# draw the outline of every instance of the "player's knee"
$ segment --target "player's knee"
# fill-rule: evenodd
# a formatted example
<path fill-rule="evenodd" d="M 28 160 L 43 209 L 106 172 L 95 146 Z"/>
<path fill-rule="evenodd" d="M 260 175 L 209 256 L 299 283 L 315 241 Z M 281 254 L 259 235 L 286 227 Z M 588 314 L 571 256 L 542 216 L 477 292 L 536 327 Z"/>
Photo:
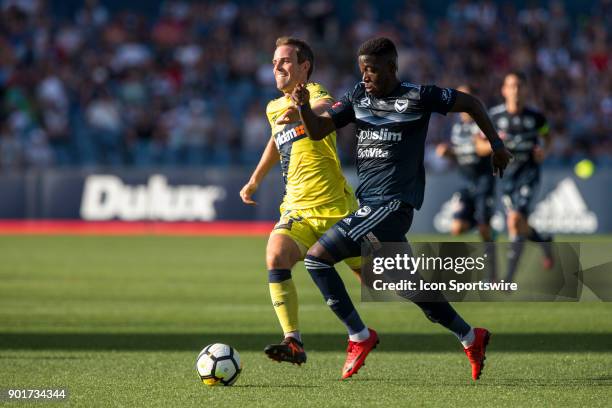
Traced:
<path fill-rule="evenodd" d="M 268 249 L 266 256 L 266 262 L 268 270 L 275 269 L 291 269 L 294 263 L 288 253 L 284 253 L 280 248 L 275 248 L 273 249 Z"/>
<path fill-rule="evenodd" d="M 478 228 L 479 232 L 484 241 L 492 241 L 493 236 L 491 228 L 489 224 L 485 223 L 479 223 Z"/>
<path fill-rule="evenodd" d="M 461 234 L 467 230 L 468 229 L 464 226 L 465 222 L 460 220 L 453 220 L 450 231 L 451 235 L 456 236 Z"/>
<path fill-rule="evenodd" d="M 318 241 L 307 251 L 307 256 L 314 257 L 322 261 L 326 262 L 330 264 L 334 264 L 335 262 L 333 258 L 325 248 Z"/>
<path fill-rule="evenodd" d="M 509 231 L 514 232 L 520 232 L 522 225 L 524 222 L 523 218 L 524 218 L 522 214 L 516 211 L 513 211 L 508 214 L 507 220 L 507 224 Z"/>

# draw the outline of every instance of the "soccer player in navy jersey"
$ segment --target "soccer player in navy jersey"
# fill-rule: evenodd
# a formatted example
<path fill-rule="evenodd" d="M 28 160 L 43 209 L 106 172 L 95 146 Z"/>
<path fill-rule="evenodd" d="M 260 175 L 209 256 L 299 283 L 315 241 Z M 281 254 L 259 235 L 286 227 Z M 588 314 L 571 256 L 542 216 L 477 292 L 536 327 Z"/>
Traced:
<path fill-rule="evenodd" d="M 549 124 L 542 113 L 526 105 L 526 76 L 520 72 L 510 72 L 505 76 L 501 91 L 505 102 L 490 109 L 489 114 L 499 133 L 514 158 L 507 168 L 506 175 L 502 183 L 502 199 L 507 215 L 506 220 L 511 247 L 509 251 L 506 281 L 512 281 L 526 240 L 539 242 L 544 253 L 544 268 L 549 269 L 554 265 L 550 244 L 552 237 L 540 233 L 528 224 L 528 217 L 533 207 L 533 203 L 540 178 L 540 168 L 550 144 Z"/>
<path fill-rule="evenodd" d="M 357 166 L 359 185 L 356 194 L 360 202 L 360 208 L 327 231 L 308 251 L 304 263 L 328 305 L 347 328 L 349 335 L 347 357 L 342 372 L 342 379 L 351 377 L 363 365 L 368 354 L 378 344 L 378 334 L 365 326 L 333 265 L 341 260 L 361 253 L 361 244 L 371 242 L 406 242 L 406 235 L 411 225 L 414 209 L 420 209 L 423 200 L 425 180 L 423 163 L 426 133 L 431 112 L 469 112 L 491 144 L 493 169 L 501 176 L 511 157 L 491 122 L 483 105 L 476 97 L 452 89 L 417 85 L 399 81 L 397 77 L 397 51 L 392 41 L 386 38 L 375 38 L 365 42 L 359 49 L 358 62 L 363 79 L 328 111 L 321 115 L 314 114 L 309 104 L 309 93 L 305 86 L 298 84 L 291 95 L 310 138 L 318 141 L 334 130 L 352 123 L 356 123 L 357 151 Z M 491 334 L 485 329 L 471 327 L 457 313 L 448 302 L 415 302 L 432 321 L 439 323 L 456 334 L 463 345 L 472 367 L 472 378 L 479 379 L 484 364 L 486 347 Z"/>

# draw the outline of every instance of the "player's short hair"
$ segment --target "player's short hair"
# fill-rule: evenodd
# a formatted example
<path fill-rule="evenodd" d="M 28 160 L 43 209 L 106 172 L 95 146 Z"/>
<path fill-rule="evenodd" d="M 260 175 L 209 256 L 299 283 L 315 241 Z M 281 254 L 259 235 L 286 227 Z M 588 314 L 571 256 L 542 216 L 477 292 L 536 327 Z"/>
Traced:
<path fill-rule="evenodd" d="M 527 81 L 527 77 L 525 73 L 523 71 L 517 70 L 512 70 L 508 72 L 507 72 L 505 76 L 504 77 L 504 81 L 509 76 L 516 76 L 519 80 L 521 83 L 525 83 Z"/>
<path fill-rule="evenodd" d="M 398 55 L 397 50 L 393 42 L 389 38 L 383 37 L 378 37 L 366 41 L 360 46 L 358 52 L 358 56 L 365 56 L 386 57 L 392 59 L 397 65 L 397 61 Z"/>
<path fill-rule="evenodd" d="M 296 48 L 298 63 L 302 63 L 305 61 L 310 61 L 310 66 L 307 75 L 307 79 L 309 79 L 313 71 L 314 67 L 314 54 L 310 46 L 304 41 L 294 37 L 286 36 L 281 36 L 276 41 L 276 46 L 277 48 L 284 45 L 290 45 Z"/>

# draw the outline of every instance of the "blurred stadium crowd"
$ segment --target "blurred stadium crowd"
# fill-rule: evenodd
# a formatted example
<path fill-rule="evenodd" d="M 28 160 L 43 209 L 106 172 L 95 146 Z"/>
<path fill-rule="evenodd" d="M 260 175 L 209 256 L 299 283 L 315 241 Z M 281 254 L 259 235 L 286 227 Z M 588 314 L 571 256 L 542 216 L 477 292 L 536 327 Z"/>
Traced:
<path fill-rule="evenodd" d="M 355 54 L 360 43 L 376 34 L 392 37 L 400 48 L 400 78 L 413 82 L 453 87 L 470 82 L 488 105 L 500 103 L 499 89 L 504 72 L 512 68 L 525 71 L 530 79 L 530 103 L 545 112 L 551 123 L 554 141 L 548 164 L 569 164 L 587 156 L 601 165 L 612 165 L 612 48 L 611 44 L 612 0 L 595 0 L 584 14 L 570 15 L 562 1 L 540 2 L 520 9 L 508 2 L 463 0 L 452 3 L 440 16 L 429 16 L 416 1 L 408 1 L 392 13 L 381 11 L 380 2 L 351 2 L 350 19 L 339 18 L 339 4 L 326 0 L 311 1 L 203 2 L 164 1 L 156 14 L 130 11 L 112 12 L 98 0 L 87 0 L 70 18 L 58 17 L 44 0 L 3 0 L 0 29 L 0 166 L 3 170 L 57 166 L 120 165 L 133 166 L 166 165 L 179 166 L 254 164 L 271 134 L 264 111 L 268 99 L 278 97 L 270 63 L 276 37 L 289 34 L 310 40 L 316 55 L 315 80 L 321 82 L 338 98 L 359 79 Z M 446 138 L 452 121 L 433 116 L 429 136 L 428 167 L 436 169 L 446 166 L 433 153 L 435 143 Z M 350 130 L 342 130 L 339 140 L 343 162 L 352 163 L 354 151 Z"/>

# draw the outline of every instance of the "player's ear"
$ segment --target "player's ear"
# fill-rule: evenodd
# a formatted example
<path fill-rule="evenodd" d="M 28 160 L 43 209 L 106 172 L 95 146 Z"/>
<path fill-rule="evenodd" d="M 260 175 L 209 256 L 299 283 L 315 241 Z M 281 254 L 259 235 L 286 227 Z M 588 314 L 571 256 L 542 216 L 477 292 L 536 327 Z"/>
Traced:
<path fill-rule="evenodd" d="M 309 71 L 311 66 L 311 62 L 307 60 L 306 60 L 301 64 L 301 68 L 306 75 L 307 77 L 308 75 L 308 71 Z"/>

